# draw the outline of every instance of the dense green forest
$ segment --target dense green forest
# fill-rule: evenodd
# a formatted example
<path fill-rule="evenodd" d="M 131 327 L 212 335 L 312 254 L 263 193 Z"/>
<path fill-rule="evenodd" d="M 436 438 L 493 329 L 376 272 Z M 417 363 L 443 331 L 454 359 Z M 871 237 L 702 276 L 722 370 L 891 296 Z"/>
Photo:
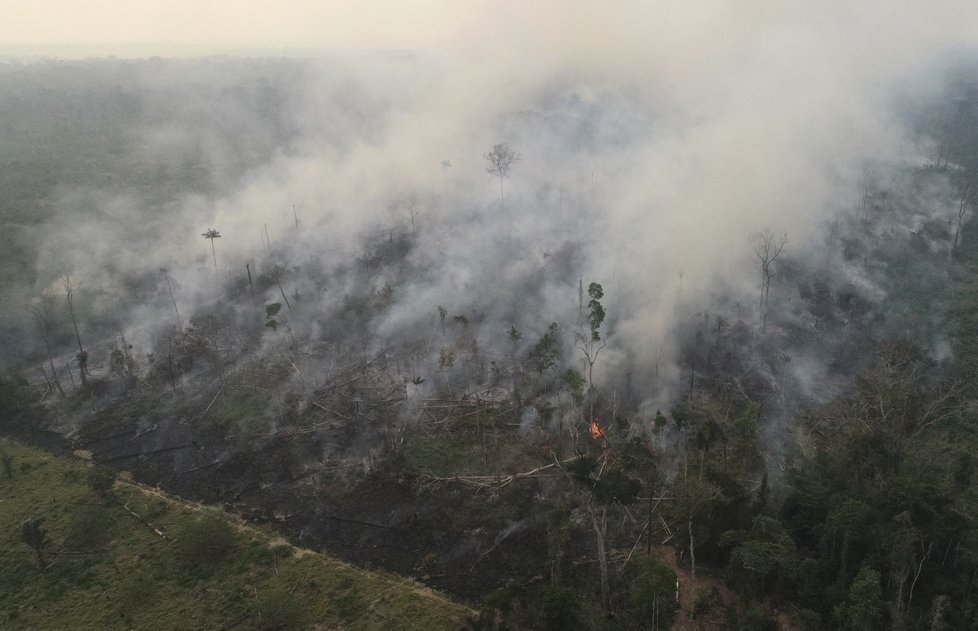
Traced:
<path fill-rule="evenodd" d="M 559 77 L 485 120 L 485 129 L 421 165 L 411 152 L 393 166 L 379 160 L 408 119 L 398 89 L 358 80 L 358 64 L 261 59 L 158 60 L 0 64 L 0 292 L 5 309 L 1 319 L 0 432 L 65 455 L 74 452 L 141 482 L 275 529 L 296 545 L 420 580 L 470 607 L 465 626 L 481 629 L 964 629 L 978 627 L 978 460 L 978 225 L 971 220 L 978 183 L 978 70 L 966 60 L 941 69 L 936 92 L 904 85 L 891 96 L 909 156 L 860 154 L 860 172 L 839 178 L 807 224 L 788 212 L 783 225 L 740 222 L 741 235 L 709 234 L 705 255 L 673 244 L 658 216 L 621 210 L 647 175 L 632 164 L 649 149 L 712 124 L 672 113 L 639 89 L 614 89 Z M 28 596 L 4 599 L 6 624 L 32 629 L 40 607 L 60 611 L 134 560 L 121 533 L 89 571 L 73 560 L 32 564 L 25 519 L 47 511 L 51 538 L 65 549 L 89 520 L 122 521 L 115 504 L 91 499 L 78 463 L 67 466 L 64 504 L 21 495 L 4 526 L 11 550 L 0 583 L 29 581 Z M 341 603 L 374 601 L 372 587 L 344 583 L 336 607 L 297 613 L 268 551 L 251 549 L 226 578 L 248 584 L 257 571 L 290 606 L 280 623 L 249 628 L 360 628 Z M 37 473 L 41 453 L 6 443 L 0 487 L 4 494 Z M 137 621 L 159 600 L 132 577 L 121 588 L 143 594 L 147 610 L 106 609 Z M 412 69 L 418 58 L 396 56 L 364 63 Z M 458 608 L 425 628 L 458 628 Z M 803 207 L 810 199 L 794 191 L 786 200 Z M 220 598 L 243 597 L 236 581 Z"/>

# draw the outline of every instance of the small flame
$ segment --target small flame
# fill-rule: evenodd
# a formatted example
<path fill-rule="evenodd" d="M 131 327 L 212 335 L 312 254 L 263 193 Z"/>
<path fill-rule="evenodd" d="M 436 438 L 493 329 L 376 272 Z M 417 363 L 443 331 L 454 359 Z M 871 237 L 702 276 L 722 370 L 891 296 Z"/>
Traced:
<path fill-rule="evenodd" d="M 605 439 L 604 433 L 597 420 L 593 420 L 590 426 L 590 432 L 594 440 Z"/>

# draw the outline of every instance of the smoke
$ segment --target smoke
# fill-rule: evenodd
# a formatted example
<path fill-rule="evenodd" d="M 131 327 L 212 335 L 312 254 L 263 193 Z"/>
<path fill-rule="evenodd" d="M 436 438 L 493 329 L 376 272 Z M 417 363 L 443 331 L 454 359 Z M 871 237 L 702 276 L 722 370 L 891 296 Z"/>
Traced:
<path fill-rule="evenodd" d="M 563 362 L 576 363 L 572 332 L 579 326 L 578 283 L 600 282 L 605 292 L 607 348 L 594 370 L 597 383 L 631 379 L 651 409 L 665 404 L 678 389 L 678 326 L 719 291 L 753 300 L 759 280 L 747 236 L 765 228 L 789 234 L 788 252 L 812 252 L 837 213 L 856 207 L 867 183 L 934 159 L 894 106 L 893 92 L 931 89 L 930 73 L 943 56 L 971 45 L 967 3 L 916 8 L 912 3 L 709 3 L 693 9 L 677 3 L 618 2 L 601 8 L 542 1 L 530 7 L 509 0 L 482 4 L 432 35 L 424 49 L 403 53 L 335 52 L 312 58 L 63 63 L 83 67 L 94 85 L 114 86 L 135 102 L 118 141 L 140 181 L 63 182 L 52 193 L 53 218 L 38 237 L 35 294 L 49 292 L 59 274 L 73 271 L 79 297 L 90 296 L 89 312 L 112 321 L 137 348 L 150 349 L 160 329 L 173 326 L 174 312 L 158 270 L 166 267 L 186 316 L 245 282 L 245 264 L 258 277 L 280 267 L 283 286 L 265 282 L 258 303 L 282 302 L 282 292 L 297 300 L 296 314 L 284 312 L 303 344 L 342 337 L 342 326 L 368 351 L 424 339 L 428 371 L 440 360 L 448 383 L 463 379 L 440 350 L 499 358 L 526 351 L 556 321 L 563 331 Z M 502 186 L 486 172 L 483 153 L 504 142 L 521 154 Z M 921 219 L 947 211 L 949 195 L 947 183 L 916 193 Z M 871 275 L 857 266 L 845 273 L 864 294 L 880 293 Z M 811 393 L 817 368 L 811 361 L 798 359 L 800 389 Z M 19 77 L 60 71 L 58 63 L 16 69 Z M 203 232 L 218 228 L 216 272 Z M 253 318 L 263 307 L 237 305 L 237 318 Z M 506 336 L 512 326 L 523 335 L 515 349 Z M 278 345 L 277 333 L 265 332 L 265 349 Z M 449 324 L 439 323 L 438 306 L 446 309 Z M 350 306 L 368 295 L 369 307 Z"/>

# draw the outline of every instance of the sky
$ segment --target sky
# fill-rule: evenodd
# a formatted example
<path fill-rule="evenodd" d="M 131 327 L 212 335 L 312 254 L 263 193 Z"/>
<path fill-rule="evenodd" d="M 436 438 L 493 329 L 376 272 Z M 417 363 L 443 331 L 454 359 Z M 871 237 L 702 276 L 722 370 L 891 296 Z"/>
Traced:
<path fill-rule="evenodd" d="M 486 3 L 442 0 L 409 0 L 398 2 L 383 0 L 332 1 L 294 0 L 283 2 L 212 0 L 201 2 L 182 0 L 158 2 L 111 0 L 70 1 L 60 0 L 6 0 L 5 18 L 0 26 L 0 40 L 5 48 L 45 48 L 69 55 L 79 47 L 125 55 L 129 50 L 167 53 L 232 52 L 243 49 L 285 49 L 410 48 L 439 47 L 483 9 Z"/>
<path fill-rule="evenodd" d="M 866 0 L 829 0 L 822 2 L 791 2 L 769 0 L 682 2 L 675 0 L 616 0 L 600 2 L 577 0 L 290 0 L 279 1 L 227 0 L 149 2 L 128 0 L 3 0 L 4 18 L 0 23 L 0 51 L 64 56 L 98 54 L 125 55 L 227 53 L 250 51 L 323 51 L 346 49 L 514 50 L 567 53 L 575 50 L 584 58 L 613 52 L 654 54 L 668 63 L 697 63 L 751 48 L 758 34 L 777 32 L 793 37 L 789 43 L 819 51 L 819 43 L 850 51 L 914 54 L 924 48 L 978 41 L 972 26 L 978 16 L 978 4 L 961 0 L 937 2 Z"/>

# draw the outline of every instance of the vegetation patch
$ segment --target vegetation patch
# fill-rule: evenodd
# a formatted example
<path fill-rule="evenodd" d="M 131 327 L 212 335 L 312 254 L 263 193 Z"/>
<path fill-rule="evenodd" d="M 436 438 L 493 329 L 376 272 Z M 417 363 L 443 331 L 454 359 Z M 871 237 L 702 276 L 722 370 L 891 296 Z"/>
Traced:
<path fill-rule="evenodd" d="M 2 438 L 0 448 L 10 463 L 11 476 L 0 475 L 0 538 L 0 628 L 14 631 L 32 629 L 220 629 L 232 626 L 236 629 L 461 629 L 470 611 L 408 581 L 361 570 L 317 554 L 296 555 L 291 547 L 272 544 L 270 534 L 243 525 L 217 510 L 179 502 L 147 491 L 128 481 L 118 481 L 112 489 L 103 488 L 106 476 L 87 463 L 57 458 Z M 88 484 L 93 477 L 101 484 Z"/>

